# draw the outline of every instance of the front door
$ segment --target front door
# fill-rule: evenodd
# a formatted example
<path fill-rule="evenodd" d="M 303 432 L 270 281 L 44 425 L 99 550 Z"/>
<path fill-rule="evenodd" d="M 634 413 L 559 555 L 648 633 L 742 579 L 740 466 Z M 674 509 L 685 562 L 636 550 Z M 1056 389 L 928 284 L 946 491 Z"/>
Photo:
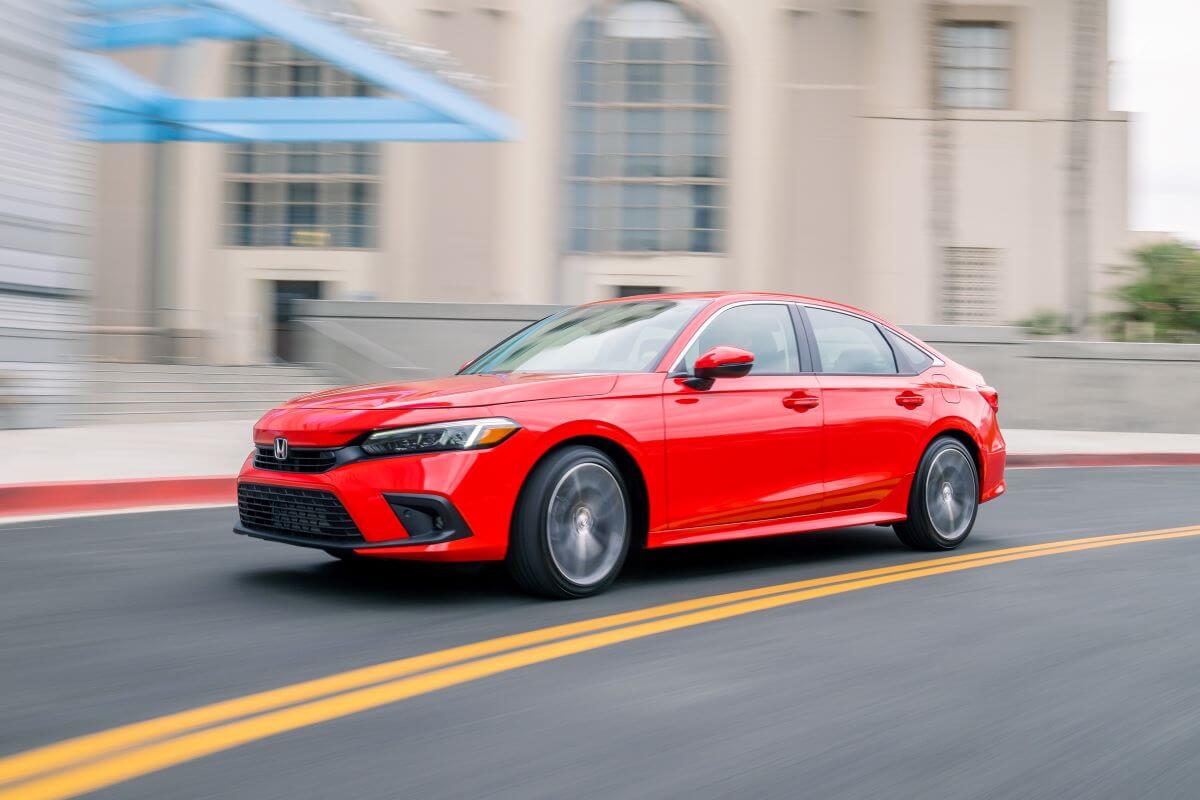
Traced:
<path fill-rule="evenodd" d="M 717 378 L 709 389 L 690 388 L 680 377 L 667 377 L 664 388 L 667 464 L 667 508 L 670 527 L 675 530 L 742 523 L 814 513 L 820 508 L 822 487 L 822 424 L 821 389 L 815 376 L 805 373 L 807 353 L 802 357 L 788 304 L 767 302 L 734 305 L 716 312 L 681 357 L 681 367 L 689 372 L 698 355 L 719 344 L 747 349 L 756 356 L 752 372 L 743 378 Z"/>
<path fill-rule="evenodd" d="M 810 307 L 805 309 L 823 396 L 826 454 L 824 512 L 871 508 L 899 489 L 908 475 L 916 470 L 930 422 L 932 401 L 927 384 L 918 376 L 903 373 L 891 346 L 878 326 L 869 319 L 829 309 Z"/>

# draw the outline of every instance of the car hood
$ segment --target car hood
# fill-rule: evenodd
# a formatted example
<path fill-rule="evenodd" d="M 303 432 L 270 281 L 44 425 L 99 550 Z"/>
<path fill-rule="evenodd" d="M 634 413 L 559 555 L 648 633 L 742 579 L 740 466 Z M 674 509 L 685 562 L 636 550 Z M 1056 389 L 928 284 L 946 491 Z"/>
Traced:
<path fill-rule="evenodd" d="M 528 401 L 602 395 L 612 391 L 617 376 L 610 374 L 579 375 L 518 373 L 488 375 L 459 375 L 423 381 L 371 384 L 346 387 L 302 396 L 289 402 L 285 407 L 361 410 L 476 407 Z"/>

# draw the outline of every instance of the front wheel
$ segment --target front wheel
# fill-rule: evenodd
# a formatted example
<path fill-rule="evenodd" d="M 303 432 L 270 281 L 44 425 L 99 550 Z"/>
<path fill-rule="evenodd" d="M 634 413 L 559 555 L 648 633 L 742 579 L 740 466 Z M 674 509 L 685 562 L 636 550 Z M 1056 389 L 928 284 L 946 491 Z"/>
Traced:
<path fill-rule="evenodd" d="M 609 457 L 596 448 L 574 445 L 552 454 L 533 470 L 520 496 L 510 539 L 507 563 L 510 574 L 521 587 L 534 593 L 559 598 L 577 598 L 595 594 L 607 588 L 615 579 L 627 555 L 631 540 L 632 516 L 628 492 L 619 470 Z"/>
<path fill-rule="evenodd" d="M 955 549 L 967 538 L 975 521 L 979 504 L 979 482 L 974 460 L 963 444 L 950 436 L 935 439 L 923 455 L 911 487 L 908 508 L 908 519 L 895 525 L 894 529 L 901 542 L 915 549 L 931 551 Z"/>

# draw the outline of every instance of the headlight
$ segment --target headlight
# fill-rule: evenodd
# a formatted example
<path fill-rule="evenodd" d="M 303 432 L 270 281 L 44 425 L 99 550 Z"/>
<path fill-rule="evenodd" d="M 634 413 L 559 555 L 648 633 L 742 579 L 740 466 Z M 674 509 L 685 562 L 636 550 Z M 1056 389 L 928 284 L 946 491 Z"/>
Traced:
<path fill-rule="evenodd" d="M 508 418 L 484 418 L 386 430 L 371 434 L 362 445 L 364 451 L 372 455 L 396 455 L 461 450 L 469 450 L 489 448 L 499 444 L 521 428 L 518 424 Z"/>

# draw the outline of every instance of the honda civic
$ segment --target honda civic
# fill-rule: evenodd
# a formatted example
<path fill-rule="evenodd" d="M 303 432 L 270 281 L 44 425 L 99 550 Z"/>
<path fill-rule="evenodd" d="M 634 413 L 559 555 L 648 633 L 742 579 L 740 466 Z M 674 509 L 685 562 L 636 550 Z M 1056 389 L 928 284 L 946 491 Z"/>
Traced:
<path fill-rule="evenodd" d="M 348 387 L 299 397 L 265 414 L 254 428 L 255 447 L 238 477 L 239 534 L 318 549 L 342 559 L 410 559 L 450 562 L 502 561 L 519 586 L 541 595 L 569 598 L 596 594 L 614 582 L 631 548 L 661 548 L 865 525 L 890 525 L 904 545 L 926 551 L 959 547 L 973 527 L 980 504 L 1004 493 L 1005 444 L 997 423 L 999 397 L 980 375 L 871 313 L 829 301 L 763 293 L 660 294 L 596 302 L 559 312 L 512 335 L 446 378 Z"/>

